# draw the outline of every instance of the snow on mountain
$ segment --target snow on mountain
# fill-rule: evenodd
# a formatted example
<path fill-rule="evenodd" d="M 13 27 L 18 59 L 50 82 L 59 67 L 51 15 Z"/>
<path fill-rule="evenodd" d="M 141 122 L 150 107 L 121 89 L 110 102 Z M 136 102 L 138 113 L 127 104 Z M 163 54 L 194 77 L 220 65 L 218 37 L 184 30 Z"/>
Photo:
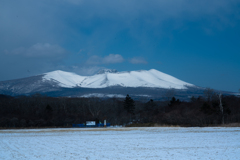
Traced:
<path fill-rule="evenodd" d="M 61 70 L 57 70 L 55 71 L 54 71 L 46 73 L 45 74 L 43 78 L 43 81 L 50 80 L 57 82 L 58 82 L 61 87 L 71 88 L 79 86 L 79 84 L 86 78 L 83 76 L 81 76 L 74 73 L 62 71 Z"/>
<path fill-rule="evenodd" d="M 186 89 L 188 85 L 189 86 L 194 86 L 193 84 L 187 83 L 167 74 L 161 72 L 154 69 L 149 70 L 134 71 L 126 72 L 118 72 L 115 70 L 108 70 L 104 71 L 92 76 L 81 76 L 74 73 L 61 71 L 59 70 L 51 72 L 45 73 L 43 77 L 44 82 L 45 81 L 52 81 L 57 82 L 59 86 L 67 88 L 81 87 L 86 88 L 104 88 L 113 86 L 132 87 L 143 87 L 162 88 L 166 89 L 170 88 L 181 89 Z"/>

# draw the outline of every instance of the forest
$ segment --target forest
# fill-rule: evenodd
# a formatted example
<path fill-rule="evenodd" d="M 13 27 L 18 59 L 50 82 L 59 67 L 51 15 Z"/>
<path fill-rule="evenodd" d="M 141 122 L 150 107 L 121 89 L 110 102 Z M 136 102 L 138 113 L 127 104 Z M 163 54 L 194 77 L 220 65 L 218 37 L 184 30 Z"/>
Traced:
<path fill-rule="evenodd" d="M 155 101 L 151 99 L 144 98 L 146 99 L 133 100 L 130 95 L 126 95 L 126 98 L 108 98 L 104 99 L 95 97 L 88 98 L 50 97 L 39 94 L 35 94 L 30 96 L 23 96 L 13 97 L 5 95 L 0 95 L 0 128 L 27 128 L 50 127 L 70 127 L 74 124 L 82 124 L 90 120 L 98 121 L 102 122 L 106 119 L 112 125 L 135 126 L 173 125 L 190 127 L 197 126 L 201 127 L 206 126 L 217 126 L 224 124 L 240 123 L 240 96 L 223 96 L 212 93 L 210 94 L 206 92 L 205 96 L 201 97 L 192 97 L 190 101 L 182 101 L 174 97 L 161 101 Z"/>

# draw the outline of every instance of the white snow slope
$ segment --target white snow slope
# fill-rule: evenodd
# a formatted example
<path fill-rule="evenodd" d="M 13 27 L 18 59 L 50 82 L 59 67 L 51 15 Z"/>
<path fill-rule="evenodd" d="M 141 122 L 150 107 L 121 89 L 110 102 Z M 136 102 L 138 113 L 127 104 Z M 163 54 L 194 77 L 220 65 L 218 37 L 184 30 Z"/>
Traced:
<path fill-rule="evenodd" d="M 76 128 L 48 129 L 2 130 L 0 130 L 0 160 L 35 160 L 35 159 L 50 160 L 56 159 L 57 160 L 74 159 L 85 160 L 115 160 L 119 159 L 128 160 L 147 160 L 145 159 L 154 160 L 189 160 L 201 159 L 204 160 L 235 160 L 240 159 L 240 128 L 224 128 L 220 127 L 214 128 L 179 128 L 175 127 L 171 128 L 160 127 L 148 128 L 139 128 L 136 127 L 132 128 Z"/>
<path fill-rule="evenodd" d="M 51 72 L 45 73 L 43 79 L 44 81 L 48 80 L 52 80 L 53 81 L 58 82 L 61 87 L 71 88 L 75 87 L 92 88 L 102 88 L 114 86 L 131 87 L 144 87 L 163 88 L 186 89 L 186 86 L 194 86 L 193 84 L 187 83 L 167 74 L 161 72 L 154 69 L 147 71 L 146 70 L 136 71 L 125 72 L 109 73 L 109 72 L 101 74 L 97 74 L 92 76 L 81 76 L 74 73 L 61 71 L 59 70 Z"/>

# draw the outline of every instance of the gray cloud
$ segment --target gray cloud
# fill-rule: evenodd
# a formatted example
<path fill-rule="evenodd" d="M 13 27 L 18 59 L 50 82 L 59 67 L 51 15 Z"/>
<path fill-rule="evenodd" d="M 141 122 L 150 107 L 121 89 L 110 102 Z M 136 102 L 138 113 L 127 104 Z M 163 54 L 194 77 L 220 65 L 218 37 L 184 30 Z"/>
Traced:
<path fill-rule="evenodd" d="M 99 70 L 104 69 L 104 67 L 98 66 L 73 66 L 71 70 L 72 71 L 75 73 L 78 73 L 76 74 L 87 76 L 92 75 L 98 72 Z"/>
<path fill-rule="evenodd" d="M 49 1 L 45 0 L 39 1 L 16 1 L 2 1 L 0 7 L 0 45 L 0 50 L 10 50 L 24 46 L 29 46 L 33 44 L 47 42 L 54 44 L 76 45 L 75 50 L 82 48 L 95 52 L 104 52 L 105 47 L 113 40 L 117 33 L 128 28 L 130 36 L 144 42 L 141 43 L 146 43 L 150 36 L 147 31 L 153 31 L 152 35 L 158 35 L 164 33 L 163 26 L 165 21 L 172 20 L 174 24 L 172 30 L 176 29 L 176 27 L 180 27 L 185 20 L 196 21 L 200 19 L 204 16 L 208 24 L 201 27 L 205 30 L 214 30 L 217 28 L 223 29 L 226 25 L 234 25 L 235 21 L 225 17 L 231 15 L 240 16 L 233 9 L 239 1 L 237 0 L 213 0 L 209 1 L 205 0 L 200 1 L 178 0 L 153 0 L 149 1 L 139 0 L 126 1 L 128 0 L 116 1 L 105 0 L 101 1 L 95 0 L 91 1 L 75 0 L 69 0 Z M 135 26 L 141 26 L 145 29 L 143 30 Z"/>
<path fill-rule="evenodd" d="M 84 46 L 89 49 L 98 44 L 96 48 L 99 50 L 100 46 L 106 46 L 106 42 L 112 39 L 120 31 L 127 28 L 130 32 L 131 36 L 138 38 L 143 37 L 147 38 L 146 32 L 144 32 L 140 29 L 136 29 L 136 26 L 141 25 L 141 26 L 148 25 L 144 29 L 150 31 L 154 28 L 158 28 L 162 26 L 164 21 L 171 19 L 176 22 L 174 27 L 182 26 L 181 25 L 184 20 L 196 21 L 205 17 L 209 24 L 202 26 L 204 30 L 211 28 L 221 28 L 227 25 L 234 25 L 234 20 L 230 20 L 225 17 L 228 15 L 233 15 L 240 16 L 232 8 L 240 1 L 236 0 L 213 0 L 209 1 L 205 0 L 200 1 L 178 0 L 171 0 L 167 1 L 163 0 L 154 0 L 148 1 L 138 0 L 126 1 L 128 0 L 114 1 L 105 0 L 101 1 L 96 0 L 90 1 L 74 0 L 46 1 L 48 0 L 36 1 L 32 1 L 28 0 L 24 1 L 12 1 L 2 1 L 0 7 L 0 35 L 1 33 L 0 44 L 1 42 L 0 50 L 19 48 L 19 46 L 27 46 L 41 42 L 48 42 L 52 44 L 72 43 Z M 154 30 L 154 34 L 161 34 L 162 29 Z"/>
<path fill-rule="evenodd" d="M 100 57 L 95 55 L 90 57 L 87 61 L 86 64 L 96 64 L 94 65 L 101 64 L 111 64 L 118 63 L 122 63 L 124 60 L 122 56 L 118 54 L 109 54 L 109 55 L 104 57 Z"/>
<path fill-rule="evenodd" d="M 135 57 L 129 60 L 129 62 L 133 64 L 147 64 L 148 63 L 144 58 L 140 57 Z"/>
<path fill-rule="evenodd" d="M 102 61 L 104 64 L 119 63 L 123 62 L 124 60 L 122 56 L 118 54 L 109 54 L 108 56 L 104 57 Z"/>
<path fill-rule="evenodd" d="M 179 0 L 152 0 L 148 1 L 142 0 L 123 0 L 119 1 L 103 0 L 93 0 L 89 1 L 79 0 L 55 0 L 51 1 L 45 0 L 38 1 L 26 0 L 22 1 L 14 0 L 2 0 L 0 7 L 0 71 L 1 75 L 0 80 L 5 79 L 17 77 L 29 76 L 27 70 L 31 69 L 31 75 L 56 69 L 66 68 L 75 64 L 73 63 L 83 63 L 87 66 L 94 65 L 116 64 L 124 61 L 123 57 L 126 58 L 137 56 L 141 50 L 144 53 L 149 50 L 156 39 L 159 40 L 164 34 L 171 37 L 171 31 L 175 31 L 180 27 L 182 31 L 189 26 L 183 26 L 184 22 L 188 21 L 193 23 L 204 19 L 205 23 L 196 25 L 205 32 L 213 34 L 217 30 L 223 30 L 224 28 L 233 26 L 240 20 L 239 5 L 239 0 L 203 0 L 199 1 Z M 131 59 L 130 62 L 136 64 L 146 64 L 146 60 L 136 59 Z M 67 58 L 71 57 L 75 60 L 80 49 L 82 55 L 87 54 L 73 62 Z M 92 73 L 93 69 L 81 66 L 81 72 Z M 128 40 L 137 44 L 135 46 L 127 41 Z M 103 57 L 107 53 L 116 53 Z M 68 55 L 66 59 L 61 58 Z M 234 15 L 229 18 L 229 15 Z"/>
<path fill-rule="evenodd" d="M 43 44 L 39 43 L 36 44 L 28 48 L 22 47 L 15 49 L 8 51 L 10 50 L 4 50 L 5 54 L 16 55 L 21 55 L 31 57 L 48 57 L 57 56 L 61 56 L 67 53 L 67 51 L 63 48 L 57 45 L 52 45 L 48 43 Z"/>

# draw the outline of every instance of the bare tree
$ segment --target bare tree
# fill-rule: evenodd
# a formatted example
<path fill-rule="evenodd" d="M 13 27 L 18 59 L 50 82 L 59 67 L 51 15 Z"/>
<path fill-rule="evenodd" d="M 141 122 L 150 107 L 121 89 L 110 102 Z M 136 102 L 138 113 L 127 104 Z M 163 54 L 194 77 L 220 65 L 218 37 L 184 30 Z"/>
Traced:
<path fill-rule="evenodd" d="M 224 124 L 224 115 L 223 111 L 222 98 L 222 94 L 220 93 L 218 94 L 219 100 L 219 105 L 222 117 L 222 124 Z"/>
<path fill-rule="evenodd" d="M 171 88 L 167 89 L 167 91 L 165 92 L 165 96 L 167 99 L 167 101 L 170 101 L 171 98 L 175 96 L 176 92 L 177 91 L 173 88 Z"/>
<path fill-rule="evenodd" d="M 89 98 L 87 102 L 87 107 L 89 111 L 93 117 L 98 118 L 101 111 L 102 111 L 103 107 L 101 103 L 100 104 L 100 99 L 96 97 L 91 97 L 93 98 Z"/>
<path fill-rule="evenodd" d="M 215 94 L 214 90 L 210 88 L 206 88 L 204 91 L 204 94 L 207 100 L 210 101 L 211 101 Z"/>

